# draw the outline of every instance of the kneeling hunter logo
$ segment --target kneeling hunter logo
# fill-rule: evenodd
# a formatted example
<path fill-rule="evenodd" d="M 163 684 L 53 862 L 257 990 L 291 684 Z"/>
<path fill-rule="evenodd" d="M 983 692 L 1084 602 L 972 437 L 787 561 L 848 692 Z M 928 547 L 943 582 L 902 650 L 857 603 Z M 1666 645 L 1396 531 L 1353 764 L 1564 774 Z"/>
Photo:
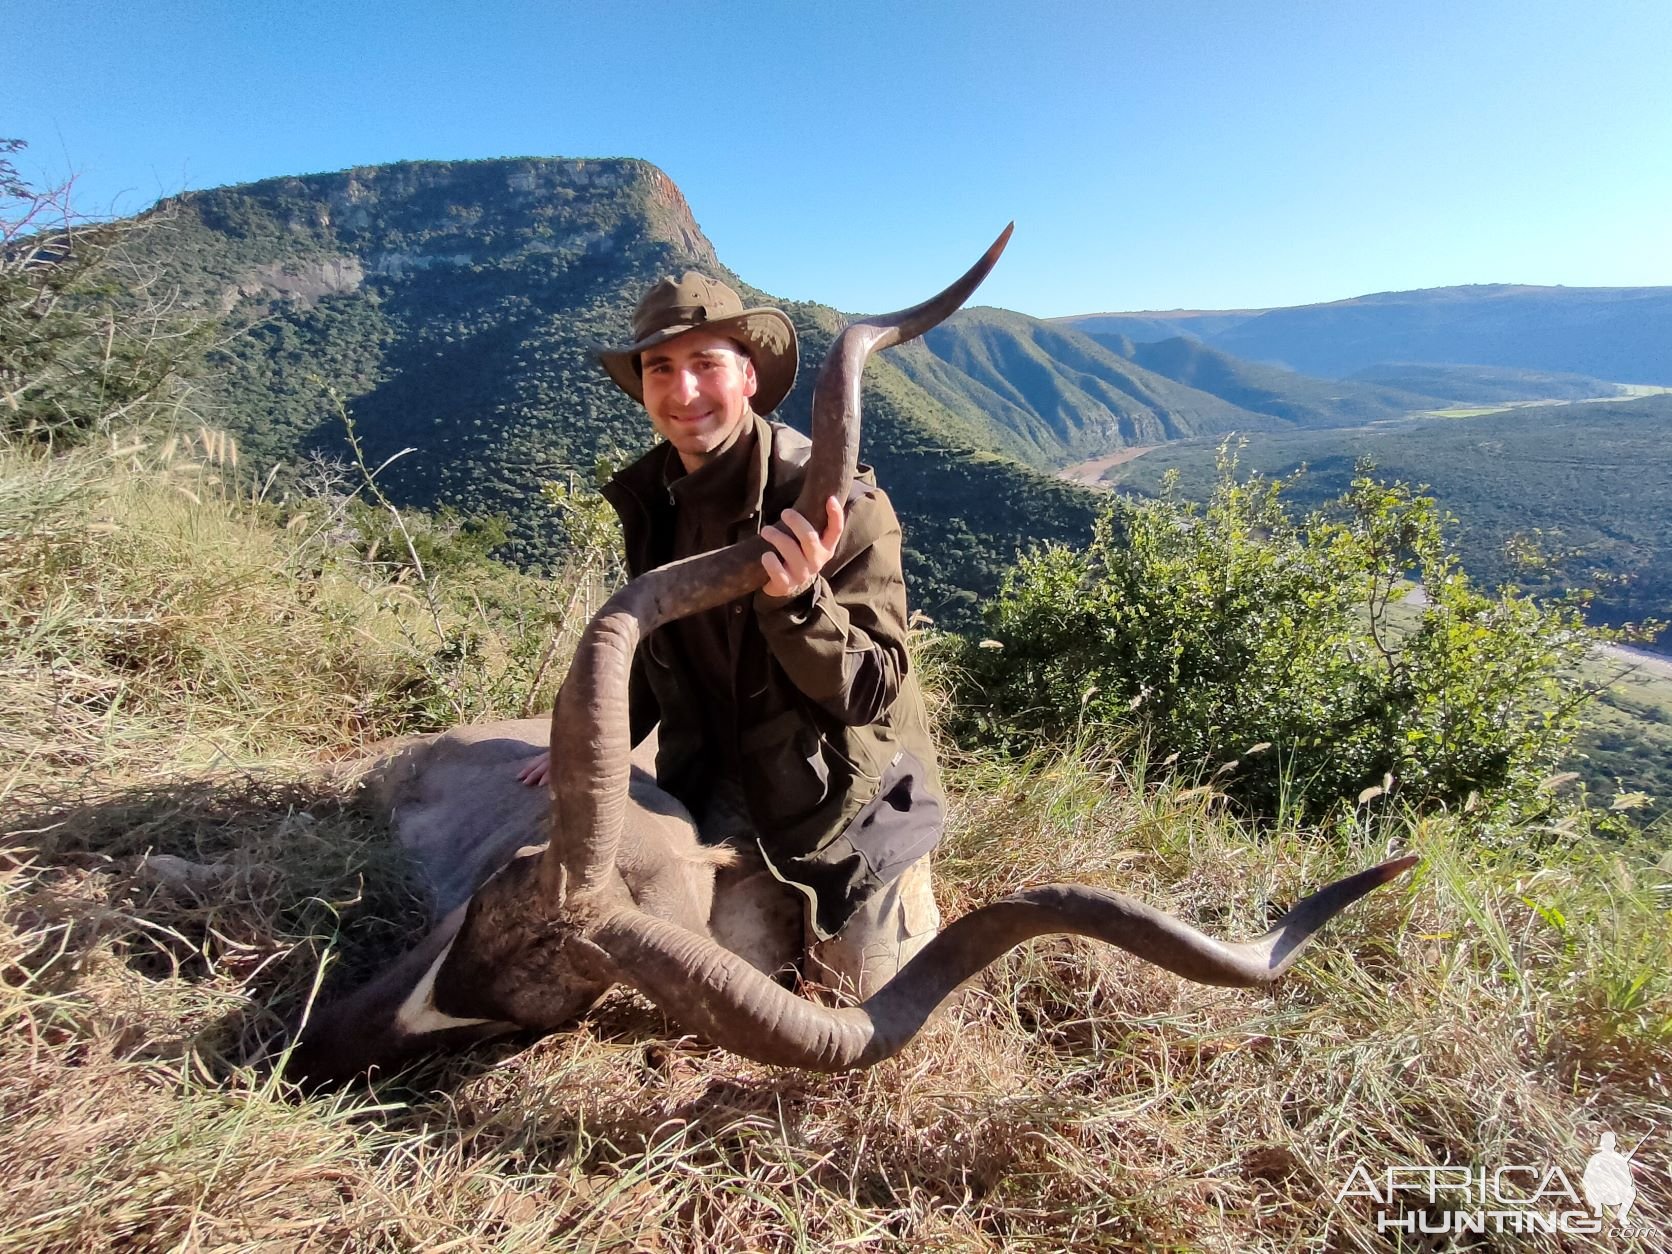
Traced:
<path fill-rule="evenodd" d="M 1614 1132 L 1605 1130 L 1581 1174 L 1578 1189 L 1560 1164 L 1508 1164 L 1496 1167 L 1449 1165 L 1400 1165 L 1387 1167 L 1379 1178 L 1361 1161 L 1355 1164 L 1335 1198 L 1336 1205 L 1355 1197 L 1369 1198 L 1376 1204 L 1376 1231 L 1419 1234 L 1556 1233 L 1599 1233 L 1606 1224 L 1628 1230 L 1636 1218 L 1632 1211 L 1636 1198 L 1632 1161 L 1646 1136 L 1627 1155 L 1617 1152 Z"/>

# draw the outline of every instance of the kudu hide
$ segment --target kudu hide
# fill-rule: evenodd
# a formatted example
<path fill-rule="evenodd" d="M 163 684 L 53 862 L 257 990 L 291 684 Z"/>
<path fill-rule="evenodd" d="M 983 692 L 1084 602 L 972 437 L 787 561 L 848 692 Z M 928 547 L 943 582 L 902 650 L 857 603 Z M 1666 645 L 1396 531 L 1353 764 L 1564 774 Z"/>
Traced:
<path fill-rule="evenodd" d="M 1415 863 L 1399 858 L 1337 882 L 1302 900 L 1260 940 L 1227 944 L 1121 894 L 1079 885 L 1036 886 L 978 909 L 952 923 L 889 983 L 857 1007 L 835 1008 L 803 999 L 771 978 L 771 953 L 735 954 L 713 936 L 714 882 L 726 854 L 701 847 L 684 809 L 656 787 L 629 742 L 628 677 L 634 650 L 645 635 L 672 620 L 747 596 L 763 585 L 765 540 L 756 537 L 643 574 L 613 596 L 587 627 L 552 713 L 549 839 L 521 847 L 548 802 L 515 782 L 515 762 L 538 748 L 538 731 L 512 723 L 459 731 L 416 747 L 385 769 L 397 826 L 429 875 L 441 918 L 420 944 L 367 986 L 310 1016 L 292 1053 L 294 1070 L 322 1080 L 393 1064 L 420 1050 L 465 1044 L 519 1029 L 552 1030 L 572 1020 L 617 981 L 635 986 L 685 1030 L 757 1061 L 824 1071 L 870 1066 L 900 1051 L 952 990 L 1011 948 L 1040 934 L 1067 933 L 1103 940 L 1201 984 L 1253 987 L 1269 984 L 1288 969 L 1307 940 L 1334 914 Z M 813 404 L 813 451 L 797 509 L 817 519 L 828 496 L 843 497 L 857 463 L 861 372 L 870 353 L 920 336 L 960 306 L 989 272 L 1010 237 L 1009 227 L 970 271 L 938 296 L 910 310 L 849 325 L 834 340 L 817 381 Z M 477 838 L 469 849 L 455 838 L 461 826 Z"/>

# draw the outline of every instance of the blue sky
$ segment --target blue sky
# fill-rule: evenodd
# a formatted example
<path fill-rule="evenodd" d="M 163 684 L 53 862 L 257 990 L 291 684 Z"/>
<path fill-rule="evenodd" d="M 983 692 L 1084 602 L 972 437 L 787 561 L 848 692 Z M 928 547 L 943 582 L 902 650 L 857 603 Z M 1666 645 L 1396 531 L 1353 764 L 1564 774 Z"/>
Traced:
<path fill-rule="evenodd" d="M 764 290 L 862 312 L 897 307 L 940 287 L 1014 217 L 1018 235 L 981 299 L 1041 316 L 1110 310 L 1288 305 L 1386 290 L 1481 282 L 1615 286 L 1672 283 L 1672 4 L 1662 0 L 1405 0 L 1401 3 L 1067 3 L 1048 0 L 726 5 L 639 3 L 193 3 L 0 0 L 3 29 L 35 32 L 7 57 L 0 132 L 31 141 L 23 168 L 35 176 L 77 171 L 83 208 L 135 211 L 170 191 L 402 159 L 537 155 L 646 157 L 673 176 L 726 263 Z"/>

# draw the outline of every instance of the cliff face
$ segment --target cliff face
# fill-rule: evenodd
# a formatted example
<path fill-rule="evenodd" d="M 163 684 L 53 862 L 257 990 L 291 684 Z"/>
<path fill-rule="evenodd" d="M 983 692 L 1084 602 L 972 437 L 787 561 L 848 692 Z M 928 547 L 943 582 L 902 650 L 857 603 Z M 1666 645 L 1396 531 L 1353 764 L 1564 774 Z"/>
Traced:
<path fill-rule="evenodd" d="M 636 298 L 656 277 L 695 266 L 739 285 L 746 299 L 775 302 L 724 267 L 673 180 L 644 160 L 516 159 L 466 162 L 414 162 L 287 178 L 187 194 L 159 207 L 152 245 L 185 299 L 220 313 L 232 335 L 205 385 L 204 409 L 237 437 L 249 465 L 292 465 L 304 452 L 341 457 L 346 450 L 339 397 L 372 464 L 411 448 L 379 481 L 399 501 L 507 516 L 512 532 L 511 557 L 535 565 L 554 556 L 558 521 L 541 503 L 540 484 L 638 453 L 652 437 L 642 410 L 610 384 L 593 361 L 593 347 L 624 340 Z M 982 415 L 957 414 L 900 375 L 886 354 L 867 371 L 865 451 L 905 520 L 916 603 L 946 619 L 966 615 L 974 597 L 991 590 L 1018 547 L 1043 538 L 1078 538 L 1090 529 L 1091 505 L 1074 491 L 986 453 Z M 840 317 L 822 305 L 787 306 L 802 335 L 801 383 L 779 415 L 804 426 L 816 370 Z M 947 258 L 948 280 L 970 260 L 960 256 Z"/>
<path fill-rule="evenodd" d="M 464 162 L 413 162 L 294 177 L 182 195 L 159 206 L 159 215 L 188 233 L 197 228 L 219 238 L 216 247 L 200 251 L 201 272 L 192 293 L 231 312 L 241 300 L 279 299 L 311 304 L 320 297 L 354 291 L 367 276 L 398 278 L 416 271 L 505 265 L 536 256 L 565 260 L 618 257 L 628 262 L 658 250 L 693 265 L 715 267 L 719 262 L 676 185 L 660 169 L 637 159 L 512 159 Z"/>
<path fill-rule="evenodd" d="M 654 232 L 672 241 L 697 260 L 698 268 L 720 266 L 711 244 L 702 233 L 682 192 L 666 174 L 654 166 L 646 166 L 650 209 L 649 218 Z"/>

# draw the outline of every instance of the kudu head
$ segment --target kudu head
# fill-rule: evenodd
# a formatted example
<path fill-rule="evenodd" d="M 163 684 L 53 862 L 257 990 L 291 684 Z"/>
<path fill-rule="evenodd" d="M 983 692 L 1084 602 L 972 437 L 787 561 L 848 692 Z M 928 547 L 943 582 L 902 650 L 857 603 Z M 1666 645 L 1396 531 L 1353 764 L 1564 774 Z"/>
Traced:
<path fill-rule="evenodd" d="M 1080 934 L 1112 943 L 1197 982 L 1241 986 L 1269 984 L 1292 964 L 1300 948 L 1330 916 L 1416 862 L 1400 858 L 1331 885 L 1299 903 L 1261 940 L 1227 945 L 1121 894 L 1075 885 L 1037 887 L 979 909 L 954 923 L 862 1006 L 837 1009 L 802 1000 L 708 937 L 638 910 L 616 866 L 628 805 L 629 757 L 628 679 L 634 651 L 645 635 L 668 622 L 744 597 L 764 585 L 766 541 L 753 535 L 730 547 L 670 564 L 634 579 L 603 606 L 584 633 L 552 714 L 551 838 L 544 847 L 524 851 L 409 954 L 365 989 L 314 1018 L 295 1049 L 299 1071 L 324 1077 L 391 1062 L 420 1048 L 467 1042 L 518 1028 L 553 1029 L 575 1017 L 614 981 L 632 983 L 686 1030 L 755 1060 L 828 1072 L 871 1065 L 902 1049 L 951 990 L 1016 944 L 1046 933 Z M 921 336 L 959 307 L 992 269 L 1012 233 L 1008 226 L 977 263 L 947 290 L 911 309 L 850 324 L 835 338 L 820 372 L 813 399 L 813 449 L 797 508 L 808 517 L 820 517 L 824 499 L 844 496 L 857 464 L 861 374 L 871 352 Z"/>

